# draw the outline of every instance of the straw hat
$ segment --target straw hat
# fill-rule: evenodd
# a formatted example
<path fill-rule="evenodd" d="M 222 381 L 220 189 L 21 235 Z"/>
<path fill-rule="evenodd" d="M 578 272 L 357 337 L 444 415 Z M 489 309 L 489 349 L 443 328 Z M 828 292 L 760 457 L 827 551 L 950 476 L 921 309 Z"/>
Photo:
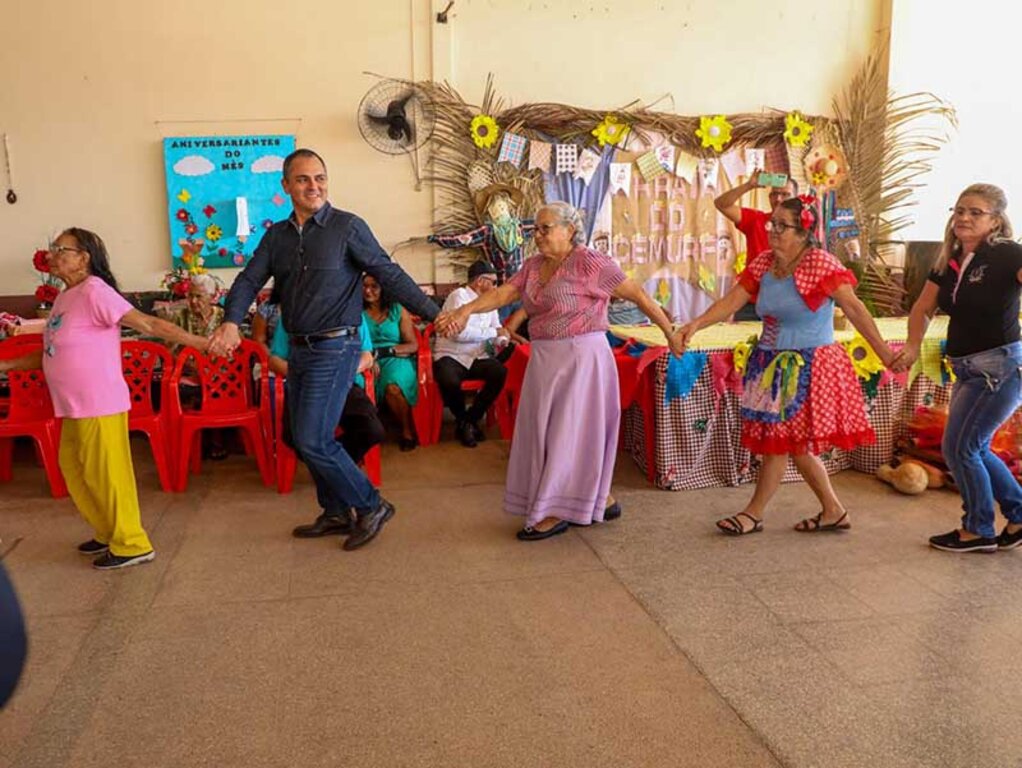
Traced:
<path fill-rule="evenodd" d="M 803 162 L 806 175 L 812 185 L 818 189 L 824 191 L 835 189 L 843 184 L 847 177 L 848 171 L 848 161 L 840 148 L 831 144 L 823 144 L 812 149 L 805 157 Z"/>
<path fill-rule="evenodd" d="M 513 205 L 517 207 L 523 202 L 524 198 L 522 191 L 508 184 L 502 183 L 494 183 L 474 192 L 474 202 L 477 215 L 481 221 L 485 217 L 486 211 L 493 196 L 501 193 L 505 194 L 510 198 Z"/>

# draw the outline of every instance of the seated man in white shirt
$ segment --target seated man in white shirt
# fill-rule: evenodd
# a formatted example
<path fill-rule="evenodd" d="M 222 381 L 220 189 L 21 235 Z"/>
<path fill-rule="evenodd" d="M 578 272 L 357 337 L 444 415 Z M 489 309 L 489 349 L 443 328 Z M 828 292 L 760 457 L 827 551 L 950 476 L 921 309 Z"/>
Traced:
<path fill-rule="evenodd" d="M 433 373 L 444 403 L 456 418 L 456 434 L 465 447 L 476 447 L 478 441 L 486 438 L 478 423 L 500 394 L 506 377 L 506 368 L 493 355 L 509 342 L 509 332 L 502 327 L 497 310 L 482 314 L 472 314 L 463 332 L 453 337 L 437 337 L 434 349 Z M 453 291 L 447 298 L 443 306 L 443 312 L 450 312 L 493 289 L 497 281 L 497 270 L 486 261 L 480 260 L 470 265 L 467 285 Z M 475 394 L 471 407 L 467 409 L 461 386 L 465 380 L 479 380 L 485 382 L 482 390 Z"/>

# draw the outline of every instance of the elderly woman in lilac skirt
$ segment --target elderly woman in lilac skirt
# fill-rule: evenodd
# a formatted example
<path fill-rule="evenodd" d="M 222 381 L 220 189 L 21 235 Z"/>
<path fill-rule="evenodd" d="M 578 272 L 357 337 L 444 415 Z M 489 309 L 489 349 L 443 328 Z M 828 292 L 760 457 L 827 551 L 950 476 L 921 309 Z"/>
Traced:
<path fill-rule="evenodd" d="M 606 255 L 586 247 L 582 217 L 570 204 L 558 202 L 542 206 L 536 214 L 534 236 L 539 254 L 527 260 L 520 271 L 502 286 L 449 313 L 442 313 L 435 321 L 439 332 L 448 336 L 460 332 L 471 314 L 486 312 L 520 300 L 530 319 L 531 354 L 522 389 L 509 462 L 504 504 L 508 513 L 525 516 L 525 527 L 516 534 L 520 540 L 539 540 L 565 532 L 570 525 L 587 525 L 619 516 L 620 507 L 608 504 L 617 448 L 620 411 L 617 370 L 606 336 L 608 303 L 612 296 L 632 301 L 672 340 L 671 322 L 662 309 Z"/>

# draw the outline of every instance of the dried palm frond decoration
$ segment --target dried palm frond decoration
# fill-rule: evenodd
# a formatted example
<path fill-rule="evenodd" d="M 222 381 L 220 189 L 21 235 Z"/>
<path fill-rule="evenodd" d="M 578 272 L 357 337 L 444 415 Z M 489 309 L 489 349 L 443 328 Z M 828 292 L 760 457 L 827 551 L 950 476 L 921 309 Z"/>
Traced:
<path fill-rule="evenodd" d="M 900 313 L 903 290 L 886 265 L 883 255 L 898 231 L 912 221 L 904 209 L 913 205 L 921 176 L 929 171 L 934 154 L 946 140 L 948 128 L 957 125 L 953 108 L 930 92 L 895 97 L 888 92 L 884 48 L 872 52 L 845 92 L 833 101 L 835 118 L 816 115 L 803 116 L 814 128 L 813 143 L 829 141 L 841 147 L 848 159 L 848 182 L 838 194 L 838 204 L 853 208 L 859 231 L 859 251 L 863 258 L 860 292 L 868 294 L 875 311 L 882 314 Z M 436 234 L 463 231 L 479 226 L 468 179 L 485 165 L 494 180 L 514 186 L 524 194 L 523 215 L 527 215 L 544 201 L 542 171 L 497 162 L 499 145 L 482 150 L 473 142 L 469 127 L 474 116 L 482 114 L 494 117 L 501 131 L 520 134 L 530 140 L 596 146 L 593 128 L 610 115 L 630 127 L 630 142 L 647 145 L 658 135 L 686 153 L 702 158 L 718 156 L 714 150 L 702 147 L 696 133 L 701 116 L 683 116 L 653 110 L 636 101 L 614 110 L 581 108 L 557 103 L 529 103 L 505 109 L 495 93 L 492 73 L 487 78 L 481 105 L 469 105 L 449 83 L 416 82 L 434 103 L 436 120 L 425 180 L 432 182 L 438 193 L 433 225 Z M 771 109 L 761 113 L 745 113 L 725 116 L 732 127 L 731 139 L 726 148 L 761 147 L 784 141 L 786 110 Z M 808 148 L 788 148 L 793 164 Z M 921 121 L 931 127 L 917 128 Z"/>
<path fill-rule="evenodd" d="M 844 93 L 834 100 L 835 127 L 849 162 L 848 196 L 860 229 L 860 250 L 870 256 L 863 269 L 862 292 L 870 295 L 877 314 L 900 314 L 905 293 L 900 281 L 893 279 L 885 257 L 897 240 L 896 233 L 913 222 L 906 209 L 916 205 L 915 192 L 922 187 L 921 177 L 931 170 L 934 155 L 947 140 L 949 130 L 958 124 L 953 106 L 931 93 L 922 92 L 896 96 L 889 92 L 884 64 L 886 50 L 881 48 L 871 53 Z"/>

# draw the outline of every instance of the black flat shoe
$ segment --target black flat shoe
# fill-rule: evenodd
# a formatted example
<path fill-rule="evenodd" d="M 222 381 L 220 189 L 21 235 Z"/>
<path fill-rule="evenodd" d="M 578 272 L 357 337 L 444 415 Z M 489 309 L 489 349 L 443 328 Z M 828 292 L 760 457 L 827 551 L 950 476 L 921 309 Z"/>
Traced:
<path fill-rule="evenodd" d="M 929 542 L 930 546 L 941 551 L 960 553 L 993 553 L 998 550 L 998 539 L 982 537 L 965 540 L 961 538 L 957 529 L 944 534 L 930 537 Z"/>
<path fill-rule="evenodd" d="M 472 423 L 467 421 L 457 424 L 456 429 L 456 434 L 462 445 L 469 448 L 473 448 L 477 447 L 476 430 Z"/>
<path fill-rule="evenodd" d="M 563 533 L 569 529 L 569 522 L 561 520 L 549 529 L 545 530 L 539 530 L 530 526 L 526 526 L 516 533 L 516 538 L 522 541 L 532 541 L 546 539 Z"/>
<path fill-rule="evenodd" d="M 621 517 L 622 509 L 619 503 L 615 501 L 613 504 L 605 508 L 603 522 L 611 522 Z M 568 524 L 573 527 L 588 527 L 588 526 L 572 522 Z M 593 521 L 594 525 L 597 521 Z"/>
<path fill-rule="evenodd" d="M 323 513 L 313 523 L 296 526 L 291 533 L 297 538 L 313 538 L 331 535 L 348 535 L 351 531 L 351 523 L 349 515 L 328 515 Z"/>
<path fill-rule="evenodd" d="M 1022 545 L 1022 527 L 1014 533 L 1009 533 L 1006 525 L 996 539 L 998 550 L 1008 550 L 1013 549 Z"/>

